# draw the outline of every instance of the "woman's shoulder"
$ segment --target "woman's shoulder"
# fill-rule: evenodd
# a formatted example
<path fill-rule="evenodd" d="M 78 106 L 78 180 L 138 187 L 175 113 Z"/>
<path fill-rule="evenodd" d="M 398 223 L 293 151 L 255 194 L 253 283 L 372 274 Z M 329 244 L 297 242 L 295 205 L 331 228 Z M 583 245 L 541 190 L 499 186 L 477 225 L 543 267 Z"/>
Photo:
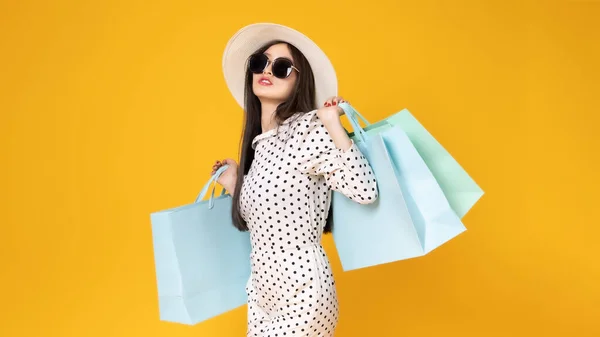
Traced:
<path fill-rule="evenodd" d="M 317 109 L 306 112 L 297 112 L 285 120 L 283 124 L 288 124 L 293 127 L 304 126 L 314 126 L 314 124 L 319 122 L 317 113 Z"/>
<path fill-rule="evenodd" d="M 318 140 L 320 142 L 330 137 L 327 129 L 317 115 L 317 109 L 306 112 L 300 112 L 291 117 L 289 124 L 288 132 L 290 132 L 292 139 L 299 143 L 310 143 Z"/>

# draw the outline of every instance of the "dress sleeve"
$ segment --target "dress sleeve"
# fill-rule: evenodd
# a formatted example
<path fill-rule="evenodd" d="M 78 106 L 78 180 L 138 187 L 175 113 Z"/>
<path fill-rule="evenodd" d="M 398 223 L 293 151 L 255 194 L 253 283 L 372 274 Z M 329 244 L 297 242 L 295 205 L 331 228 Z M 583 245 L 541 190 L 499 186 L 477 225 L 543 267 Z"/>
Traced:
<path fill-rule="evenodd" d="M 340 149 L 336 147 L 334 142 L 327 130 L 317 115 L 315 110 L 306 114 L 295 133 L 297 148 L 298 170 L 305 174 L 324 176 L 327 186 L 332 190 L 340 192 L 350 199 L 362 204 L 374 203 L 378 196 L 377 183 L 371 167 L 369 163 L 361 151 L 353 141 L 348 149 Z"/>

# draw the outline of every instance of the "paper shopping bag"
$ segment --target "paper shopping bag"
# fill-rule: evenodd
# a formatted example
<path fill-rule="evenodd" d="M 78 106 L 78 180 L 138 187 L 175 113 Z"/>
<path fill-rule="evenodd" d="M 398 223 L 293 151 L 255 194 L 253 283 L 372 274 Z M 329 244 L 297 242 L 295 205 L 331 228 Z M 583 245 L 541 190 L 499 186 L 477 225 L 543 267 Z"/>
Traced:
<path fill-rule="evenodd" d="M 231 196 L 223 193 L 219 197 L 214 197 L 214 186 L 209 200 L 202 201 L 212 181 L 216 181 L 218 177 L 228 166 L 223 166 L 206 184 L 194 203 L 176 208 L 151 213 L 152 232 L 158 294 L 160 320 L 193 325 L 245 304 L 247 297 L 245 287 L 250 275 L 250 240 L 248 232 L 239 232 L 232 224 L 230 212 L 231 208 Z"/>
<path fill-rule="evenodd" d="M 483 190 L 477 184 L 463 168 L 450 154 L 419 122 L 407 109 L 403 110 L 387 118 L 386 121 L 391 124 L 400 127 L 408 136 L 414 146 L 429 168 L 436 179 L 447 198 L 454 211 L 462 218 L 475 204 L 484 194 Z"/>
<path fill-rule="evenodd" d="M 357 142 L 357 145 L 366 157 L 372 168 L 377 181 L 378 197 L 372 204 L 359 204 L 336 191 L 332 192 L 333 239 L 344 271 L 348 271 L 406 259 L 422 255 L 423 251 L 419 237 L 408 210 L 398 176 L 381 135 L 374 135 L 367 144 Z"/>
<path fill-rule="evenodd" d="M 414 146 L 417 150 L 436 179 L 453 209 L 461 218 L 472 208 L 479 199 L 483 196 L 484 192 L 455 159 L 450 154 L 423 126 L 406 108 L 376 123 L 370 123 L 365 117 L 355 110 L 352 112 L 357 122 L 359 117 L 365 124 L 364 131 L 368 134 L 374 134 L 389 127 L 389 125 L 398 126 L 406 133 Z M 354 132 L 350 132 L 350 136 L 355 137 Z"/>
<path fill-rule="evenodd" d="M 459 217 L 453 210 L 435 178 L 403 130 L 386 122 L 382 122 L 368 131 L 359 126 L 354 108 L 345 103 L 340 105 L 346 113 L 354 129 L 351 137 L 363 153 L 371 165 L 378 183 L 379 197 L 373 204 L 362 205 L 354 202 L 337 192 L 333 194 L 333 217 L 334 221 L 333 234 L 335 244 L 344 270 L 353 270 L 425 255 L 466 230 Z"/>

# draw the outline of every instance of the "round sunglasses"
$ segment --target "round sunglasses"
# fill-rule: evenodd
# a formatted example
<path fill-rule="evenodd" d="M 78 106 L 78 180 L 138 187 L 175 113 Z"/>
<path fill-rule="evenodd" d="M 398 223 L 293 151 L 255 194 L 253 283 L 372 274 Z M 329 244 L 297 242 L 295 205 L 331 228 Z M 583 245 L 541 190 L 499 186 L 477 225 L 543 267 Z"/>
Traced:
<path fill-rule="evenodd" d="M 269 60 L 267 55 L 263 54 L 255 54 L 250 56 L 248 64 L 248 68 L 252 73 L 257 74 L 263 73 L 267 66 L 272 62 L 272 74 L 276 77 L 282 79 L 289 77 L 293 69 L 299 72 L 301 71 L 293 65 L 292 61 L 287 58 L 278 58 L 272 61 Z"/>

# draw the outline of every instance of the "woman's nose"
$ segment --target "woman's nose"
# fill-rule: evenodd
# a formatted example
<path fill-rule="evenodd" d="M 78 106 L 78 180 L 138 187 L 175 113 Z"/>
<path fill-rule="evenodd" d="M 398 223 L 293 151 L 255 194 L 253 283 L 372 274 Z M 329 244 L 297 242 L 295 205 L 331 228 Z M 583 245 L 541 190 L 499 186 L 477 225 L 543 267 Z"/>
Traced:
<path fill-rule="evenodd" d="M 272 62 L 268 62 L 266 66 L 263 71 L 264 74 L 267 74 L 272 75 L 271 68 Z"/>

